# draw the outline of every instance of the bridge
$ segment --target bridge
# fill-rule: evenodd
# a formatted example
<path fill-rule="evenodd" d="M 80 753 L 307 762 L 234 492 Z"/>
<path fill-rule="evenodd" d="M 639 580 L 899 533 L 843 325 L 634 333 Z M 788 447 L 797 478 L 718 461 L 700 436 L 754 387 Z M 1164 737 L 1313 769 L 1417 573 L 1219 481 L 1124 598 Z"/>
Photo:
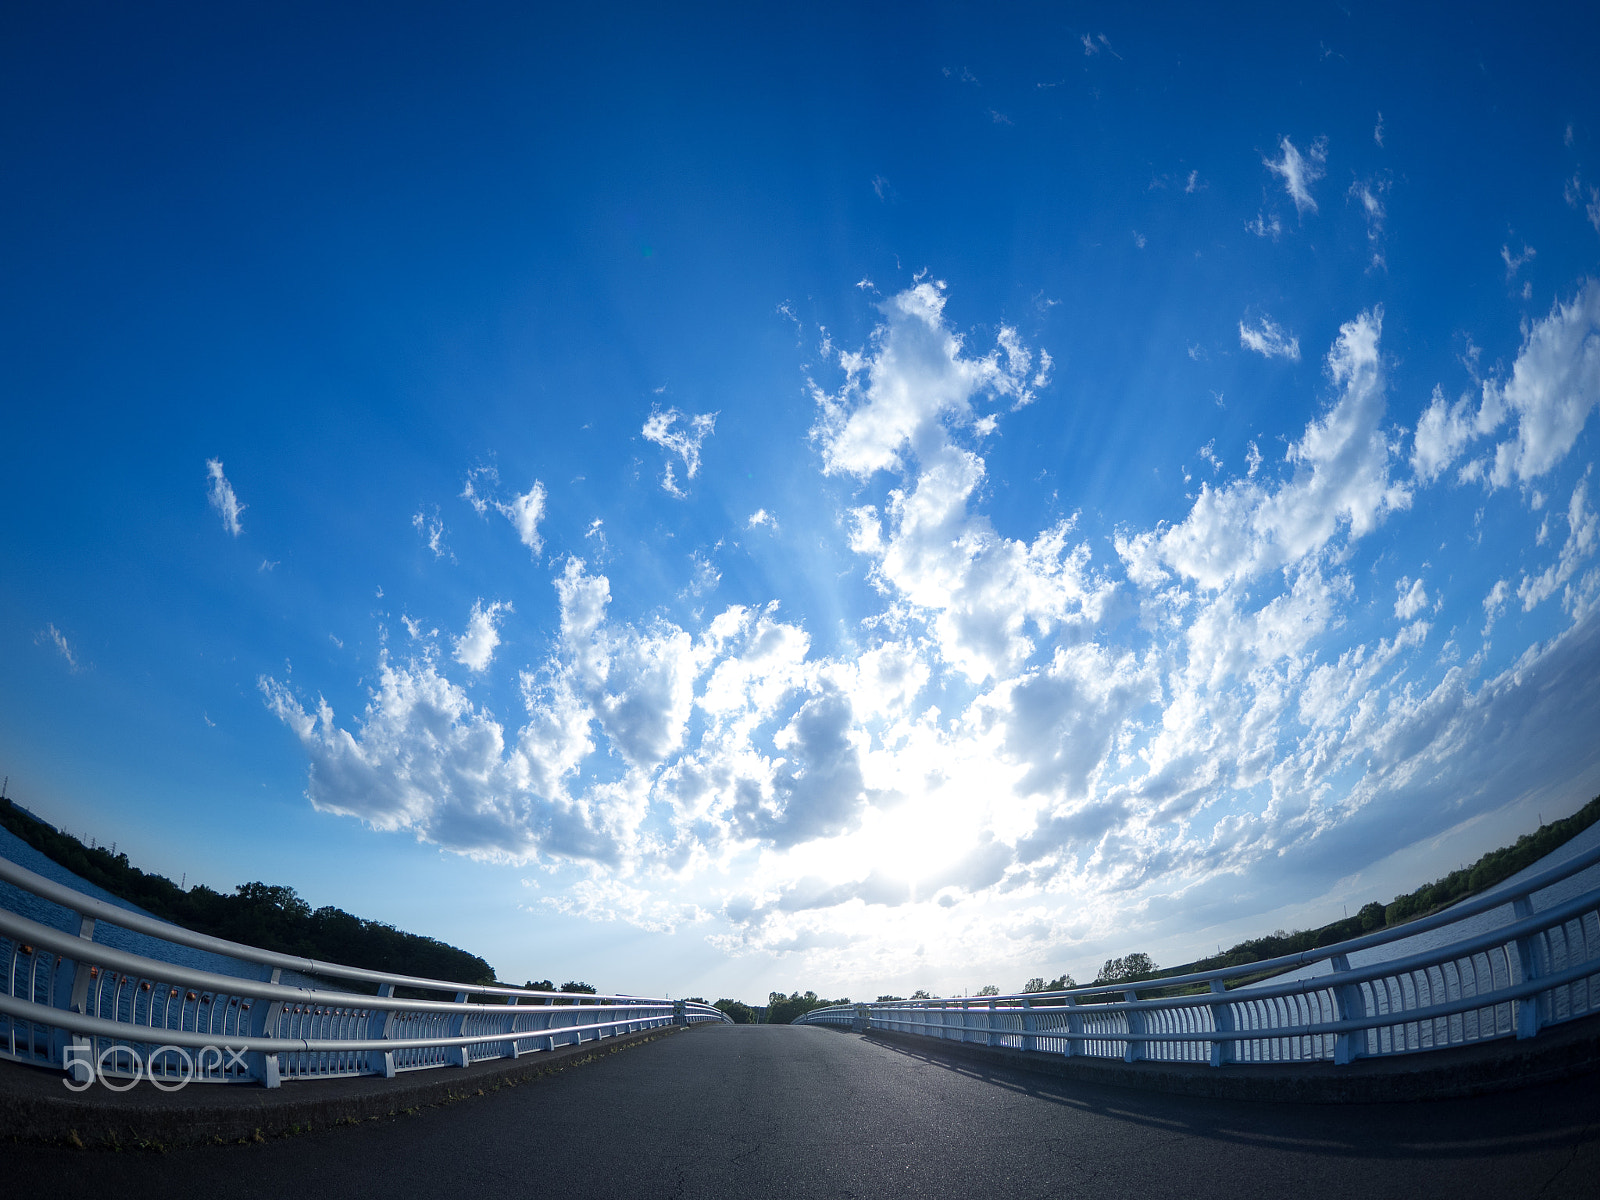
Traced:
<path fill-rule="evenodd" d="M 1600 982 L 1600 889 L 1561 897 L 1561 886 L 1600 860 L 1599 851 L 1423 921 L 1303 955 L 1231 971 L 1040 995 L 886 1003 L 817 1010 L 800 1026 L 733 1026 L 711 1007 L 650 997 L 561 995 L 396 976 L 278 955 L 192 933 L 95 900 L 0 860 L 0 878 L 77 914 L 77 932 L 1 910 L 0 1056 L 58 1095 L 80 1085 L 125 1106 L 173 1104 L 177 1090 L 189 1105 L 390 1088 L 429 1078 L 478 1080 L 484 1071 L 546 1061 L 574 1064 L 533 1084 L 245 1146 L 199 1147 L 106 1160 L 94 1150 L 16 1143 L 3 1150 L 8 1186 L 58 1189 L 75 1181 L 113 1180 L 119 1195 L 281 1195 L 288 1179 L 349 1193 L 763 1196 L 1330 1195 L 1592 1196 L 1600 1160 L 1600 1095 L 1591 1074 L 1460 1099 L 1341 1106 L 1265 1104 L 1247 1098 L 1254 1079 L 1426 1070 L 1462 1054 L 1534 1047 L 1593 1029 Z M 1189 1079 L 1234 1081 L 1230 1099 L 1144 1091 L 1029 1069 L 1078 1063 L 1187 1072 Z M 259 980 L 208 971 L 104 944 L 114 928 L 253 965 Z M 1436 948 L 1382 957 L 1431 933 Z M 626 1051 L 577 1064 L 608 1044 Z"/>

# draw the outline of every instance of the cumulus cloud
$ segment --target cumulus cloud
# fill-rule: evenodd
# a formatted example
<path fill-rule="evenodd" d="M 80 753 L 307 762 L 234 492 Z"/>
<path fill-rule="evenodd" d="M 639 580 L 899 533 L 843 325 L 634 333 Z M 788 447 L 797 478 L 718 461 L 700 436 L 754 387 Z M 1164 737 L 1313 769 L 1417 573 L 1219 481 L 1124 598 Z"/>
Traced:
<path fill-rule="evenodd" d="M 1429 602 L 1425 587 L 1421 579 L 1413 580 L 1404 576 L 1396 585 L 1398 597 L 1394 606 L 1394 615 L 1402 620 L 1409 621 L 1425 609 Z"/>
<path fill-rule="evenodd" d="M 499 631 L 510 606 L 478 600 L 461 636 L 441 639 L 404 615 L 411 658 L 381 652 L 363 709 L 348 715 L 266 677 L 261 693 L 309 759 L 307 793 L 316 805 L 474 855 L 557 864 L 562 887 L 535 908 L 659 931 L 695 926 L 727 953 L 804 954 L 807 971 L 912 972 L 921 964 L 1036 957 L 1121 931 L 1167 904 L 1202 914 L 1206 897 L 1289 870 L 1320 880 L 1347 871 L 1349 846 L 1407 845 L 1544 782 L 1595 774 L 1590 731 L 1600 719 L 1600 528 L 1584 475 L 1562 511 L 1548 511 L 1549 545 L 1484 596 L 1485 636 L 1508 607 L 1559 599 L 1568 626 L 1483 679 L 1488 650 L 1469 659 L 1430 625 L 1458 588 L 1429 564 L 1399 558 L 1408 574 L 1353 561 L 1359 544 L 1492 435 L 1546 446 L 1539 413 L 1583 382 L 1585 295 L 1529 328 L 1516 364 L 1474 398 L 1432 394 L 1410 438 L 1388 423 L 1381 310 L 1345 323 L 1324 359 L 1326 402 L 1270 464 L 1252 440 L 1231 477 L 1214 443 L 1204 451 L 1214 476 L 1166 522 L 1117 530 L 1111 558 L 1069 516 L 1002 533 L 986 509 L 993 440 L 1049 379 L 1047 357 L 1013 329 L 961 334 L 951 325 L 945 288 L 922 277 L 877 304 L 878 325 L 858 350 L 827 349 L 814 375 L 816 467 L 853 489 L 841 524 L 874 596 L 864 619 L 817 639 L 776 602 L 697 608 L 685 620 L 615 599 L 600 560 L 568 557 L 553 568 L 555 623 L 546 648 L 516 667 L 520 713 L 476 704 L 470 681 L 507 657 Z M 468 474 L 469 502 L 508 506 L 490 475 Z M 710 550 L 688 555 L 699 578 L 715 574 Z M 745 529 L 776 527 L 764 508 L 743 519 Z"/>
<path fill-rule="evenodd" d="M 474 602 L 465 632 L 454 640 L 455 646 L 454 658 L 473 672 L 480 673 L 489 666 L 501 641 L 498 626 L 504 614 L 514 611 L 511 603 L 498 601 L 485 607 L 481 599 Z"/>
<path fill-rule="evenodd" d="M 1300 354 L 1298 339 L 1288 333 L 1264 314 L 1253 328 L 1240 321 L 1239 328 L 1241 346 L 1251 350 L 1269 359 L 1279 357 L 1299 362 Z"/>
<path fill-rule="evenodd" d="M 905 484 L 890 491 L 884 506 L 862 505 L 853 512 L 851 547 L 872 562 L 871 578 L 878 588 L 929 617 L 943 658 L 975 681 L 1009 668 L 1032 654 L 1037 637 L 1094 623 L 1114 598 L 1115 586 L 1088 569 L 1089 548 L 1072 542 L 1072 520 L 1063 520 L 1029 541 L 998 536 L 986 516 L 971 511 L 971 499 L 987 473 L 983 456 L 955 440 L 959 434 L 980 438 L 994 432 L 998 417 L 980 414 L 976 403 L 985 396 L 1025 405 L 1048 380 L 1049 357 L 1041 351 L 1037 361 L 1012 328 L 1001 327 L 994 350 L 974 356 L 944 319 L 944 292 L 941 284 L 922 282 L 891 298 L 881 307 L 887 322 L 875 332 L 872 350 L 840 355 L 846 381 L 838 393 L 814 392 L 821 411 L 813 435 L 821 445 L 825 471 L 868 479 L 882 470 L 904 474 Z"/>
<path fill-rule="evenodd" d="M 1280 142 L 1281 157 L 1276 160 L 1264 158 L 1263 163 L 1274 174 L 1282 179 L 1287 192 L 1302 218 L 1307 211 L 1314 213 L 1319 210 L 1310 190 L 1311 185 L 1322 178 L 1325 172 L 1327 149 L 1327 137 L 1318 137 L 1304 155 L 1295 147 L 1288 137 L 1283 137 Z"/>
<path fill-rule="evenodd" d="M 760 508 L 750 515 L 746 523 L 746 528 L 753 529 L 764 527 L 768 528 L 775 534 L 778 530 L 778 520 L 764 508 Z"/>
<path fill-rule="evenodd" d="M 536 561 L 544 545 L 539 525 L 545 514 L 547 495 L 544 485 L 536 479 L 527 493 L 511 493 L 509 499 L 503 500 L 498 497 L 499 478 L 497 469 L 491 465 L 469 469 L 461 496 L 483 517 L 492 509 L 507 519 L 515 529 L 522 544 L 528 547 Z"/>
<path fill-rule="evenodd" d="M 221 517 L 225 531 L 238 538 L 242 531 L 240 515 L 246 506 L 240 503 L 232 486 L 225 476 L 222 461 L 213 458 L 206 461 L 208 476 L 208 500 L 210 505 Z"/>
<path fill-rule="evenodd" d="M 1600 541 L 1600 521 L 1587 501 L 1588 475 L 1578 483 L 1572 494 L 1566 515 L 1569 533 L 1557 561 L 1537 576 L 1524 576 L 1518 588 L 1517 594 L 1524 611 L 1530 611 L 1572 580 L 1581 564 L 1594 553 Z M 1567 607 L 1571 609 L 1573 596 L 1569 588 Z"/>
<path fill-rule="evenodd" d="M 699 473 L 701 444 L 714 432 L 717 413 L 687 415 L 674 408 L 654 408 L 641 431 L 644 437 L 682 460 L 686 478 L 693 479 Z M 662 486 L 668 493 L 681 498 L 686 495 L 676 482 L 674 462 L 669 458 L 662 479 Z M 677 428 L 680 421 L 684 423 L 682 428 Z"/>
<path fill-rule="evenodd" d="M 1525 484 L 1548 472 L 1571 450 L 1592 411 L 1600 402 L 1600 281 L 1590 279 L 1569 304 L 1556 303 L 1547 317 L 1532 325 L 1505 385 L 1486 392 L 1485 403 L 1492 415 L 1502 409 L 1517 421 L 1516 437 L 1497 445 L 1489 477 L 1497 487 L 1517 481 Z"/>
<path fill-rule="evenodd" d="M 1328 374 L 1343 393 L 1323 417 L 1310 423 L 1285 456 L 1293 470 L 1292 477 L 1275 487 L 1250 477 L 1213 488 L 1206 483 L 1187 518 L 1168 529 L 1118 537 L 1118 549 L 1136 580 L 1155 583 L 1168 567 L 1210 589 L 1260 576 L 1263 572 L 1293 564 L 1322 549 L 1343 529 L 1354 539 L 1370 533 L 1390 512 L 1410 506 L 1410 489 L 1390 479 L 1390 446 L 1381 424 L 1386 411 L 1379 347 L 1382 310 L 1373 310 L 1344 325 L 1327 359 Z"/>

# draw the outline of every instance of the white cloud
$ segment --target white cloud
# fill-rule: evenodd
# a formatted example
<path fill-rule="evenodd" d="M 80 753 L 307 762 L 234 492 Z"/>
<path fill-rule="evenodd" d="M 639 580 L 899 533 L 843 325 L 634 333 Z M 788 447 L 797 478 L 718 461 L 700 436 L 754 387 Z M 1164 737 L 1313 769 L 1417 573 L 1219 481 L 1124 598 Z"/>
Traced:
<path fill-rule="evenodd" d="M 544 543 L 537 527 L 545 514 L 547 495 L 544 485 L 536 478 L 528 492 L 522 494 L 512 493 L 509 501 L 501 501 L 495 493 L 500 483 L 497 469 L 491 465 L 469 469 L 461 495 L 480 516 L 486 516 L 491 508 L 507 519 L 516 530 L 520 541 L 531 550 L 536 562 Z"/>
<path fill-rule="evenodd" d="M 750 515 L 745 526 L 749 529 L 766 527 L 776 534 L 779 528 L 777 518 L 761 507 Z"/>
<path fill-rule="evenodd" d="M 1367 181 L 1358 181 L 1352 184 L 1349 196 L 1360 203 L 1366 222 L 1368 239 L 1372 254 L 1371 267 L 1378 268 L 1384 266 L 1383 238 L 1386 210 L 1382 197 L 1389 187 L 1389 181 L 1385 176 Z"/>
<path fill-rule="evenodd" d="M 54 646 L 66 662 L 69 670 L 75 673 L 79 670 L 79 663 L 73 650 L 65 636 L 53 623 L 49 623 L 44 631 L 40 632 L 34 639 L 36 643 L 48 643 Z"/>
<path fill-rule="evenodd" d="M 661 446 L 671 454 L 676 454 L 683 462 L 687 479 L 694 479 L 700 468 L 700 450 L 705 438 L 714 433 L 717 413 L 688 416 L 675 408 L 664 409 L 654 408 L 641 431 L 646 439 Z M 677 484 L 675 476 L 675 465 L 669 458 L 662 480 L 662 488 L 674 496 L 682 498 L 685 494 Z M 675 427 L 679 421 L 685 421 L 685 426 L 681 430 Z"/>
<path fill-rule="evenodd" d="M 1310 186 L 1324 176 L 1327 151 L 1327 137 L 1317 137 L 1304 156 L 1287 137 L 1282 137 L 1280 144 L 1282 155 L 1278 160 L 1262 159 L 1269 170 L 1283 179 L 1286 190 L 1302 218 L 1308 210 L 1314 213 L 1318 211 L 1316 203 L 1310 192 Z"/>
<path fill-rule="evenodd" d="M 1424 484 L 1431 483 L 1458 458 L 1462 451 L 1479 432 L 1470 400 L 1465 395 L 1452 404 L 1446 402 L 1441 388 L 1435 386 L 1430 404 L 1419 420 L 1413 438 L 1413 450 L 1410 461 L 1418 481 Z"/>
<path fill-rule="evenodd" d="M 1301 439 L 1290 447 L 1285 460 L 1295 466 L 1292 478 L 1275 489 L 1245 478 L 1215 489 L 1205 485 L 1186 520 L 1163 531 L 1118 537 L 1118 549 L 1136 580 L 1148 583 L 1160 578 L 1163 564 L 1209 588 L 1257 577 L 1265 571 L 1292 564 L 1322 549 L 1343 527 L 1352 539 L 1366 535 L 1390 512 L 1410 506 L 1410 491 L 1389 479 L 1390 446 L 1380 426 L 1386 409 L 1378 346 L 1382 313 L 1376 310 L 1344 325 L 1327 361 L 1329 375 L 1345 391 L 1324 417 L 1308 425 Z"/>
<path fill-rule="evenodd" d="M 489 666 L 501 641 L 498 626 L 505 614 L 515 611 L 510 601 L 497 601 L 485 607 L 481 599 L 474 602 L 465 632 L 454 640 L 455 647 L 454 658 L 475 673 L 481 673 Z"/>
<path fill-rule="evenodd" d="M 1261 238 L 1269 238 L 1275 242 L 1281 234 L 1282 227 L 1279 219 L 1275 213 L 1268 219 L 1265 213 L 1259 213 L 1254 221 L 1246 223 L 1245 227 L 1247 231 Z"/>
<path fill-rule="evenodd" d="M 1376 145 L 1381 148 L 1384 146 L 1384 126 L 1382 114 L 1380 110 L 1377 114 L 1377 119 L 1374 128 L 1373 135 Z"/>
<path fill-rule="evenodd" d="M 623 615 L 597 560 L 565 559 L 552 580 L 560 631 L 518 674 L 523 714 L 506 719 L 440 673 L 452 655 L 475 673 L 499 660 L 499 605 L 475 604 L 464 635 L 444 642 L 405 615 L 411 659 L 381 654 L 364 710 L 340 724 L 327 702 L 306 703 L 274 679 L 260 681 L 268 706 L 297 737 L 309 761 L 308 793 L 316 805 L 482 857 L 548 861 L 562 882 L 544 909 L 662 931 L 697 926 L 725 952 L 796 955 L 810 979 L 910 974 L 997 962 L 1021 980 L 1048 954 L 1084 954 L 1181 908 L 1186 922 L 1230 919 L 1288 872 L 1301 882 L 1347 872 L 1352 847 L 1408 846 L 1541 781 L 1593 773 L 1590 731 L 1600 717 L 1600 525 L 1581 482 L 1566 507 L 1567 545 L 1498 583 L 1482 605 L 1489 626 L 1513 602 L 1559 597 L 1570 627 L 1482 681 L 1484 654 L 1464 662 L 1452 635 L 1430 656 L 1432 614 L 1458 602 L 1432 566 L 1383 550 L 1374 566 L 1353 557 L 1357 545 L 1497 428 L 1528 413 L 1505 398 L 1543 362 L 1533 327 L 1509 382 L 1486 384 L 1481 406 L 1435 391 L 1410 442 L 1388 422 L 1378 310 L 1349 320 L 1326 356 L 1326 406 L 1287 437 L 1280 465 L 1262 461 L 1271 428 L 1244 442 L 1245 473 L 1229 477 L 1217 448 L 1240 445 L 1223 432 L 1201 452 L 1217 477 L 1167 522 L 1116 531 L 1117 558 L 1100 556 L 1073 516 L 1002 532 L 986 510 L 993 439 L 1045 378 L 1044 355 L 1006 328 L 990 344 L 951 328 L 942 287 L 922 279 L 879 305 L 880 321 L 858 352 L 829 352 L 813 437 L 819 469 L 853 488 L 845 533 L 877 595 L 859 622 L 828 625 L 826 648 L 775 602 L 693 611 L 686 626 L 659 609 Z M 485 513 L 498 502 L 486 476 L 468 476 Z M 702 579 L 715 574 L 710 548 L 689 556 Z M 747 530 L 777 526 L 763 508 L 744 519 Z"/>
<path fill-rule="evenodd" d="M 1509 581 L 1502 579 L 1497 581 L 1482 603 L 1486 618 L 1486 622 L 1483 630 L 1484 636 L 1488 637 L 1497 618 L 1503 610 L 1511 595 Z"/>
<path fill-rule="evenodd" d="M 509 503 L 497 506 L 501 512 L 514 526 L 522 543 L 537 557 L 543 546 L 543 540 L 537 529 L 545 511 L 546 491 L 541 482 L 535 480 L 529 491 L 519 495 L 514 493 Z"/>
<path fill-rule="evenodd" d="M 1525 244 L 1521 253 L 1516 255 L 1512 254 L 1508 245 L 1503 244 L 1501 252 L 1502 258 L 1506 265 L 1506 277 L 1508 281 L 1514 277 L 1517 272 L 1522 266 L 1536 257 L 1536 251 L 1532 247 Z"/>
<path fill-rule="evenodd" d="M 1588 474 L 1577 485 L 1572 494 L 1566 516 L 1569 532 L 1557 561 L 1537 576 L 1524 576 L 1518 588 L 1517 594 L 1524 611 L 1530 611 L 1572 580 L 1582 562 L 1593 554 L 1600 543 L 1600 519 L 1587 503 Z M 1567 607 L 1571 607 L 1570 596 Z"/>
<path fill-rule="evenodd" d="M 206 461 L 208 476 L 208 498 L 210 506 L 221 516 L 225 530 L 236 538 L 242 533 L 240 515 L 246 506 L 239 503 L 233 487 L 224 474 L 222 461 L 213 458 Z"/>
<path fill-rule="evenodd" d="M 1425 587 L 1421 579 L 1413 581 L 1408 577 L 1404 577 L 1396 584 L 1398 597 L 1394 606 L 1395 616 L 1402 620 L 1409 621 L 1426 608 L 1429 602 Z"/>
<path fill-rule="evenodd" d="M 1094 34 L 1084 33 L 1080 39 L 1083 46 L 1085 56 L 1094 56 L 1104 51 L 1121 60 L 1122 56 L 1113 49 L 1105 34 Z"/>
<path fill-rule="evenodd" d="M 1592 411 L 1600 402 L 1600 281 L 1590 279 L 1570 304 L 1557 303 L 1547 317 L 1533 325 L 1513 366 L 1510 380 L 1492 397 L 1486 387 L 1485 406 L 1497 403 L 1517 419 L 1516 437 L 1497 446 L 1490 478 L 1496 486 L 1506 486 L 1514 478 L 1524 484 L 1551 470 L 1572 448 Z"/>
<path fill-rule="evenodd" d="M 1584 196 L 1584 187 L 1579 176 L 1575 175 L 1571 181 L 1564 187 L 1564 197 L 1569 206 L 1576 208 L 1581 204 L 1588 221 L 1600 233 L 1600 188 L 1589 186 L 1587 190 L 1588 196 Z"/>
<path fill-rule="evenodd" d="M 445 529 L 436 509 L 431 515 L 420 509 L 412 518 L 412 524 L 436 559 L 452 555 L 444 540 Z"/>
<path fill-rule="evenodd" d="M 873 355 L 841 351 L 838 362 L 848 378 L 838 396 L 812 391 L 821 411 L 813 436 L 821 443 L 827 473 L 847 473 L 864 479 L 881 470 L 901 470 L 908 451 L 915 454 L 942 442 L 941 423 L 946 417 L 961 425 L 974 422 L 972 400 L 987 391 L 1025 405 L 1047 380 L 1048 364 L 1034 373 L 1031 355 L 1008 326 L 1001 329 L 998 347 L 979 359 L 965 355 L 963 338 L 950 329 L 943 319 L 944 283 L 924 281 L 886 300 L 880 308 L 888 321 Z"/>
<path fill-rule="evenodd" d="M 1241 345 L 1269 359 L 1279 357 L 1295 361 L 1300 360 L 1300 350 L 1297 337 L 1292 336 L 1264 314 L 1254 328 L 1247 326 L 1242 320 L 1239 324 L 1239 330 Z"/>

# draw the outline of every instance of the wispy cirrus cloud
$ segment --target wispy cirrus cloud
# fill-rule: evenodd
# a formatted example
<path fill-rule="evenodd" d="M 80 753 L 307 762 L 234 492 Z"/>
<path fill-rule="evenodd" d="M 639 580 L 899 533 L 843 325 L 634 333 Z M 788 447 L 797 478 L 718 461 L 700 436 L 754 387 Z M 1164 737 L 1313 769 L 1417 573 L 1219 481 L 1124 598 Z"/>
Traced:
<path fill-rule="evenodd" d="M 65 661 L 70 672 L 76 673 L 81 667 L 76 655 L 67 638 L 53 623 L 48 623 L 45 630 L 39 632 L 34 639 L 37 644 L 52 644 Z"/>
<path fill-rule="evenodd" d="M 717 413 L 687 415 L 674 408 L 654 408 L 641 431 L 646 439 L 658 445 L 682 461 L 686 479 L 693 480 L 700 470 L 700 453 L 703 442 L 714 433 Z M 679 498 L 686 495 L 676 481 L 675 464 L 669 456 L 661 482 L 662 489 Z"/>
<path fill-rule="evenodd" d="M 240 517 L 246 506 L 240 503 L 232 485 L 225 476 L 222 461 L 214 458 L 206 460 L 208 479 L 208 503 L 220 515 L 225 531 L 237 538 L 242 532 Z"/>
<path fill-rule="evenodd" d="M 1301 217 L 1307 212 L 1315 213 L 1319 210 L 1310 188 L 1324 176 L 1327 154 L 1327 137 L 1318 137 L 1303 155 L 1286 136 L 1280 140 L 1280 157 L 1276 159 L 1264 158 L 1263 163 L 1271 172 L 1282 179 L 1286 190 Z"/>
<path fill-rule="evenodd" d="M 1268 316 L 1264 315 L 1251 327 L 1242 321 L 1238 324 L 1241 346 L 1267 358 L 1281 358 L 1299 362 L 1300 352 L 1298 338 L 1291 335 Z"/>

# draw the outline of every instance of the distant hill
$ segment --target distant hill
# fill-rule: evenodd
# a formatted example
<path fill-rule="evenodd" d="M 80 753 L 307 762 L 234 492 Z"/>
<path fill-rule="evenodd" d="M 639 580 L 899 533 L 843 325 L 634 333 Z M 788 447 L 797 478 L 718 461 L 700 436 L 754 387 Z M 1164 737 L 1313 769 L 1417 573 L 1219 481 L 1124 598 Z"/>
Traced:
<path fill-rule="evenodd" d="M 132 866 L 125 853 L 114 855 L 104 848 L 90 848 L 7 799 L 0 799 L 0 825 L 75 875 L 161 918 L 195 931 L 258 948 L 367 969 L 473 984 L 493 983 L 495 975 L 487 960 L 430 937 L 414 934 L 328 906 L 313 910 L 291 887 L 254 882 L 239 885 L 231 895 L 200 885 L 184 890 L 167 878 Z"/>

